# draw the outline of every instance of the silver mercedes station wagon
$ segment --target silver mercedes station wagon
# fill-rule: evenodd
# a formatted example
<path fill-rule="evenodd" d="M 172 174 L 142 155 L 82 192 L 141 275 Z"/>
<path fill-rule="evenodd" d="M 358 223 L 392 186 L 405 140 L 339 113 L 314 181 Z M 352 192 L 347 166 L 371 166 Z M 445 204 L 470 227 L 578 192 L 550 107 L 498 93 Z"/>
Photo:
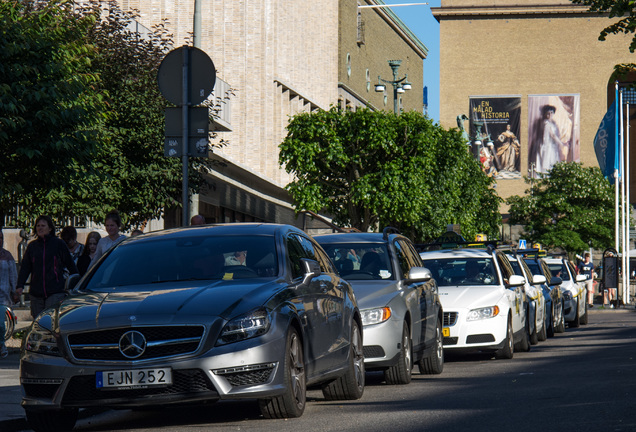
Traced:
<path fill-rule="evenodd" d="M 321 388 L 326 399 L 359 399 L 364 392 L 364 366 L 361 318 L 351 286 L 338 275 L 326 253 L 310 236 L 292 226 L 269 224 L 227 224 L 174 229 L 133 237 L 112 248 L 81 280 L 71 276 L 68 281 L 69 295 L 58 307 L 40 313 L 23 339 L 20 373 L 24 407 L 28 421 L 36 432 L 73 430 L 80 407 L 126 408 L 243 398 L 257 399 L 264 418 L 300 417 L 304 411 L 308 386 Z"/>

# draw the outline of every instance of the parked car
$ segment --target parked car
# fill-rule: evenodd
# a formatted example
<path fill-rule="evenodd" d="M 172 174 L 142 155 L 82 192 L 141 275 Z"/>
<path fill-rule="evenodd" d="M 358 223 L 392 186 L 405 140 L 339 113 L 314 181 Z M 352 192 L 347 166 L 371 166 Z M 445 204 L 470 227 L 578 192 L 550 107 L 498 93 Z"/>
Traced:
<path fill-rule="evenodd" d="M 364 354 L 366 370 L 385 370 L 385 382 L 392 384 L 406 384 L 410 382 L 413 364 L 418 364 L 421 374 L 440 374 L 444 364 L 442 336 L 443 313 L 436 284 L 429 270 L 422 267 L 422 262 L 410 240 L 391 229 L 385 229 L 383 233 L 344 233 L 314 236 L 336 265 L 340 273 L 353 287 L 361 312 L 364 331 Z"/>
<path fill-rule="evenodd" d="M 565 325 L 563 313 L 563 298 L 560 286 L 562 282 L 561 278 L 552 275 L 550 270 L 543 258 L 539 257 L 536 252 L 524 253 L 524 260 L 533 275 L 543 276 L 546 280 L 545 284 L 541 285 L 542 287 L 546 304 L 547 334 L 548 337 L 553 337 L 555 333 L 561 333 L 565 331 Z"/>
<path fill-rule="evenodd" d="M 228 224 L 168 230 L 130 238 L 110 250 L 79 282 L 73 276 L 67 282 L 72 294 L 58 306 L 39 315 L 25 336 L 21 354 L 20 376 L 24 395 L 22 403 L 32 428 L 37 431 L 59 431 L 73 429 L 79 408 L 94 407 L 126 408 L 243 398 L 256 399 L 265 418 L 301 417 L 305 407 L 307 386 L 321 386 L 325 399 L 359 399 L 363 393 L 365 372 L 362 345 L 362 321 L 350 283 L 339 277 L 327 255 L 310 236 L 291 226 L 270 224 Z"/>
<path fill-rule="evenodd" d="M 587 309 L 587 289 L 585 282 L 587 279 L 585 275 L 577 275 L 575 268 L 571 262 L 566 257 L 560 256 L 554 256 L 552 257 L 546 257 L 545 260 L 553 276 L 558 276 L 562 279 L 561 290 L 563 298 L 563 312 L 565 323 L 570 327 L 575 328 L 582 324 L 587 324 L 588 320 Z"/>
<path fill-rule="evenodd" d="M 533 275 L 526 263 L 515 254 L 509 252 L 507 255 L 512 266 L 515 274 L 523 276 L 526 281 L 524 288 L 526 295 L 528 307 L 527 313 L 529 337 L 530 343 L 534 345 L 541 341 L 547 340 L 547 331 L 545 307 L 546 303 L 541 285 L 546 283 L 545 277 Z"/>
<path fill-rule="evenodd" d="M 504 253 L 496 249 L 460 248 L 424 252 L 420 253 L 425 267 L 429 269 L 437 282 L 444 312 L 444 349 L 451 350 L 493 352 L 497 358 L 512 358 L 515 350 L 526 351 L 530 349 L 526 312 L 527 308 L 524 290 L 525 279 L 521 276 L 515 275 L 512 266 Z"/>

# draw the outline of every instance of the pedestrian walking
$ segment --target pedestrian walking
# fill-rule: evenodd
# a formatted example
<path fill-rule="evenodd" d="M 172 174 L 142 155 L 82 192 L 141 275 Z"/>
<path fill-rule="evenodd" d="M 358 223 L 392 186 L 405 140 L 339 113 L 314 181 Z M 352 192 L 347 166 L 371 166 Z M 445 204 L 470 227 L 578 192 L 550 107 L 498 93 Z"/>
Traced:
<path fill-rule="evenodd" d="M 584 258 L 584 262 L 580 262 L 577 267 L 577 274 L 582 274 L 586 276 L 587 299 L 588 306 L 593 308 L 594 290 L 594 284 L 593 286 L 594 279 L 593 275 L 594 265 L 591 261 L 590 253 L 585 253 Z"/>
<path fill-rule="evenodd" d="M 117 210 L 113 210 L 107 214 L 105 220 L 104 225 L 108 235 L 99 240 L 95 254 L 91 261 L 89 268 L 91 268 L 99 259 L 106 252 L 112 247 L 127 238 L 126 236 L 120 233 L 121 225 L 121 218 L 119 213 Z"/>
<path fill-rule="evenodd" d="M 4 317 L 7 307 L 10 307 L 16 300 L 18 296 L 16 292 L 17 272 L 15 260 L 10 252 L 3 248 L 3 242 L 4 238 L 2 230 L 0 228 L 0 311 L 1 315 L 0 320 L 0 358 L 4 358 L 8 356 L 8 350 L 5 344 L 4 337 L 6 330 Z"/>
<path fill-rule="evenodd" d="M 77 242 L 77 233 L 76 229 L 72 226 L 67 226 L 62 229 L 60 235 L 61 239 L 67 244 L 69 251 L 74 262 L 77 265 L 78 260 L 84 251 L 84 247 L 81 243 Z"/>
<path fill-rule="evenodd" d="M 96 252 L 98 243 L 102 236 L 96 231 L 88 233 L 87 237 L 82 255 L 78 258 L 77 265 L 80 276 L 84 275 L 88 269 L 92 259 Z"/>
<path fill-rule="evenodd" d="M 29 292 L 31 315 L 35 318 L 45 309 L 52 307 L 63 300 L 65 296 L 65 285 L 64 272 L 66 268 L 70 275 L 77 274 L 78 271 L 65 242 L 55 236 L 55 226 L 50 216 L 42 215 L 37 218 L 34 230 L 36 238 L 28 244 L 18 275 L 16 291 L 18 295 L 22 294 L 24 286 L 30 275 L 31 279 Z"/>

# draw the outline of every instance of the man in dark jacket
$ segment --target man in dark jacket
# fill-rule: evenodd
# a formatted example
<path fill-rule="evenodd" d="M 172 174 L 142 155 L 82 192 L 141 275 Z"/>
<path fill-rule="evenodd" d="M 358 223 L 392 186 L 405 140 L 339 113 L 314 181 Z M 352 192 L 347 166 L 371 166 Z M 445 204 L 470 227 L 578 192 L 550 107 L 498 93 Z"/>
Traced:
<path fill-rule="evenodd" d="M 55 236 L 55 226 L 49 216 L 41 216 L 36 219 L 35 232 L 37 238 L 29 243 L 22 261 L 18 277 L 16 292 L 21 296 L 24 285 L 29 277 L 31 277 L 29 293 L 31 314 L 34 318 L 43 310 L 54 306 L 63 300 L 66 294 L 64 290 L 65 286 L 64 269 L 68 269 L 69 274 L 76 274 L 78 271 L 65 242 Z"/>

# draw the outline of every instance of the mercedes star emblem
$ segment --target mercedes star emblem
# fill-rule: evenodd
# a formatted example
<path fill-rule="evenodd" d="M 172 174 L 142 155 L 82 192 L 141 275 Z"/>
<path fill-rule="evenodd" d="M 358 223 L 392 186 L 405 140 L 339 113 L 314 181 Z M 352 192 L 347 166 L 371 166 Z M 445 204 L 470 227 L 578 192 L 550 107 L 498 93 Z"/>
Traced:
<path fill-rule="evenodd" d="M 130 359 L 134 359 L 140 357 L 145 351 L 147 343 L 145 336 L 141 332 L 137 331 L 129 331 L 123 334 L 119 341 L 119 349 L 123 356 Z"/>

